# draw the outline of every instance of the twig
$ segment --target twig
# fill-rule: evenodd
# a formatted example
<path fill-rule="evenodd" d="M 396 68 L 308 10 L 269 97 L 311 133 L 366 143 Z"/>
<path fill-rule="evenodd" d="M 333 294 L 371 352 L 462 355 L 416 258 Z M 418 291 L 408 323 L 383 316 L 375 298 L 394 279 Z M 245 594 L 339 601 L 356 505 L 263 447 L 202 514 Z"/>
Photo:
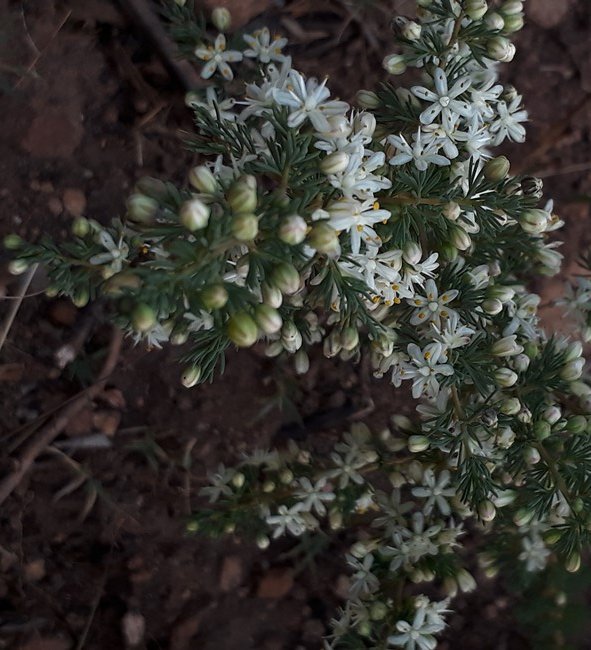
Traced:
<path fill-rule="evenodd" d="M 98 607 L 103 596 L 107 578 L 107 571 L 105 570 L 99 583 L 97 592 L 92 604 L 90 613 L 82 633 L 76 646 L 76 650 L 81 650 L 84 646 Z"/>
<path fill-rule="evenodd" d="M 187 91 L 193 90 L 200 87 L 204 87 L 206 84 L 187 61 L 179 60 L 179 53 L 174 42 L 170 39 L 163 26 L 152 10 L 147 0 L 118 0 L 134 23 L 136 23 L 149 39 L 168 70 Z"/>
<path fill-rule="evenodd" d="M 0 505 L 6 500 L 18 485 L 37 458 L 53 441 L 63 430 L 71 419 L 90 401 L 100 394 L 108 377 L 113 371 L 119 358 L 123 337 L 121 331 L 114 329 L 107 356 L 97 381 L 79 397 L 73 401 L 60 413 L 40 431 L 24 450 L 16 462 L 16 469 L 0 482 Z"/>
<path fill-rule="evenodd" d="M 1 330 L 0 331 L 0 350 L 2 349 L 12 325 L 28 289 L 38 267 L 38 264 L 33 264 L 22 277 L 18 292 L 13 303 L 12 303 Z"/>

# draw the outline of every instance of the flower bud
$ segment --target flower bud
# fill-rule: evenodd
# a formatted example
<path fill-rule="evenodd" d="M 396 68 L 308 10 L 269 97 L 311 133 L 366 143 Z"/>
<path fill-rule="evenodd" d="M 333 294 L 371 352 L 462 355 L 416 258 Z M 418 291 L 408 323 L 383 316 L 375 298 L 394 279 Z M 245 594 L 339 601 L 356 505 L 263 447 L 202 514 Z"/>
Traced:
<path fill-rule="evenodd" d="M 497 30 L 499 31 L 503 29 L 504 25 L 504 19 L 499 13 L 495 12 L 491 12 L 486 16 L 484 21 L 487 27 L 492 30 Z"/>
<path fill-rule="evenodd" d="M 340 337 L 336 331 L 334 331 L 324 340 L 323 347 L 323 352 L 326 358 L 332 358 L 336 356 L 342 349 L 342 345 Z"/>
<path fill-rule="evenodd" d="M 282 318 L 278 311 L 272 307 L 264 304 L 260 304 L 255 307 L 254 313 L 254 317 L 257 324 L 262 331 L 267 334 L 273 334 L 277 332 L 281 329 L 283 323 Z"/>
<path fill-rule="evenodd" d="M 13 233 L 14 234 L 9 234 L 4 237 L 3 244 L 5 249 L 10 250 L 16 250 L 20 248 L 24 244 L 24 240 L 18 235 Z"/>
<path fill-rule="evenodd" d="M 402 37 L 412 42 L 417 41 L 421 37 L 422 29 L 421 25 L 416 22 L 411 20 L 409 21 L 401 28 L 400 33 Z"/>
<path fill-rule="evenodd" d="M 509 34 L 511 34 L 521 30 L 524 25 L 524 19 L 523 14 L 512 14 L 504 17 L 504 31 Z"/>
<path fill-rule="evenodd" d="M 525 354 L 519 354 L 514 357 L 513 361 L 514 367 L 517 372 L 525 372 L 528 368 L 530 364 L 530 358 Z"/>
<path fill-rule="evenodd" d="M 285 295 L 292 295 L 296 293 L 300 286 L 301 279 L 298 271 L 293 265 L 286 262 L 282 262 L 272 271 L 270 278 L 270 284 L 280 290 Z"/>
<path fill-rule="evenodd" d="M 131 314 L 131 323 L 133 328 L 138 332 L 147 332 L 155 325 L 157 321 L 155 312 L 150 306 L 144 303 L 140 303 L 136 305 Z"/>
<path fill-rule="evenodd" d="M 257 188 L 256 177 L 246 174 L 233 183 L 228 192 L 226 198 L 229 205 L 233 212 L 237 214 L 250 213 L 254 212 L 257 205 Z"/>
<path fill-rule="evenodd" d="M 350 161 L 350 156 L 348 153 L 341 151 L 335 151 L 324 158 L 320 164 L 320 168 L 323 173 L 329 175 L 339 174 L 345 171 Z"/>
<path fill-rule="evenodd" d="M 562 263 L 563 255 L 554 249 L 546 247 L 541 247 L 535 252 L 536 259 L 545 267 L 539 270 L 546 275 L 554 275 L 560 270 Z"/>
<path fill-rule="evenodd" d="M 359 342 L 359 333 L 356 327 L 347 327 L 342 330 L 340 337 L 343 349 L 349 351 L 353 350 L 358 346 Z"/>
<path fill-rule="evenodd" d="M 514 58 L 516 50 L 514 45 L 508 39 L 501 36 L 494 36 L 487 42 L 487 52 L 489 57 L 494 60 L 502 62 L 509 62 Z"/>
<path fill-rule="evenodd" d="M 488 181 L 497 182 L 503 180 L 509 174 L 510 166 L 509 160 L 504 156 L 498 156 L 487 161 L 484 166 L 483 171 L 484 176 Z"/>
<path fill-rule="evenodd" d="M 485 312 L 490 315 L 496 315 L 500 313 L 503 309 L 503 305 L 501 301 L 495 298 L 483 300 L 482 307 Z"/>
<path fill-rule="evenodd" d="M 196 385 L 199 381 L 201 377 L 202 372 L 201 367 L 197 366 L 188 366 L 183 372 L 181 378 L 181 382 L 184 387 L 190 388 Z"/>
<path fill-rule="evenodd" d="M 534 434 L 535 438 L 539 441 L 543 441 L 551 435 L 551 426 L 546 420 L 540 420 L 535 423 L 534 428 Z"/>
<path fill-rule="evenodd" d="M 222 284 L 216 284 L 205 287 L 200 293 L 199 296 L 203 305 L 206 310 L 210 311 L 223 308 L 226 304 L 228 300 L 228 292 Z"/>
<path fill-rule="evenodd" d="M 258 337 L 258 333 L 257 324 L 250 315 L 245 312 L 239 312 L 230 317 L 227 324 L 227 334 L 229 339 L 238 347 L 250 347 L 255 343 Z"/>
<path fill-rule="evenodd" d="M 535 513 L 525 508 L 521 508 L 521 509 L 517 511 L 513 517 L 513 520 L 516 526 L 520 527 L 527 526 L 531 522 L 534 517 Z"/>
<path fill-rule="evenodd" d="M 523 11 L 523 4 L 522 0 L 508 0 L 502 4 L 500 8 L 500 12 L 505 16 L 518 14 Z"/>
<path fill-rule="evenodd" d="M 158 209 L 158 202 L 152 198 L 140 193 L 136 193 L 129 196 L 126 203 L 127 211 L 127 217 L 133 222 L 147 225 L 153 222 L 156 213 Z"/>
<path fill-rule="evenodd" d="M 388 606 L 384 602 L 377 601 L 372 604 L 370 610 L 369 614 L 372 621 L 380 621 L 385 619 L 389 612 Z"/>
<path fill-rule="evenodd" d="M 383 66 L 386 71 L 390 74 L 395 75 L 399 75 L 403 74 L 406 70 L 407 66 L 405 58 L 403 55 L 392 54 L 387 56 L 383 59 Z"/>
<path fill-rule="evenodd" d="M 376 118 L 373 114 L 366 112 L 362 112 L 355 117 L 354 122 L 354 126 L 355 134 L 364 136 L 370 138 L 374 135 L 377 124 Z"/>
<path fill-rule="evenodd" d="M 571 433 L 576 435 L 582 433 L 586 430 L 587 426 L 587 420 L 584 416 L 580 415 L 576 415 L 569 418 L 567 422 L 566 429 Z"/>
<path fill-rule="evenodd" d="M 136 183 L 134 189 L 134 193 L 145 195 L 157 201 L 165 199 L 168 194 L 168 189 L 165 182 L 157 178 L 145 176 L 139 179 Z"/>
<path fill-rule="evenodd" d="M 509 427 L 503 427 L 499 432 L 497 436 L 497 442 L 498 446 L 502 449 L 508 449 L 512 446 L 515 441 L 516 436 L 514 431 Z"/>
<path fill-rule="evenodd" d="M 211 16 L 212 24 L 221 32 L 225 32 L 230 28 L 231 22 L 231 15 L 228 9 L 220 6 L 213 9 Z"/>
<path fill-rule="evenodd" d="M 490 522 L 495 518 L 496 514 L 496 509 L 494 504 L 489 500 L 485 500 L 478 505 L 478 512 L 480 519 L 486 522 Z"/>
<path fill-rule="evenodd" d="M 10 274 L 15 275 L 20 275 L 26 271 L 30 267 L 27 261 L 20 259 L 16 259 L 10 261 L 8 265 L 8 270 Z"/>
<path fill-rule="evenodd" d="M 377 108 L 380 104 L 379 98 L 375 92 L 368 90 L 363 90 L 363 89 L 357 92 L 356 99 L 357 103 L 363 108 L 369 109 L 373 109 Z"/>
<path fill-rule="evenodd" d="M 188 230 L 192 232 L 206 227 L 208 223 L 210 214 L 210 208 L 199 199 L 192 199 L 183 203 L 180 208 L 180 223 Z"/>
<path fill-rule="evenodd" d="M 283 295 L 277 287 L 264 283 L 261 288 L 263 302 L 267 305 L 274 308 L 278 308 L 282 305 L 283 299 Z"/>
<path fill-rule="evenodd" d="M 270 544 L 270 540 L 269 539 L 266 535 L 262 534 L 259 534 L 256 539 L 256 543 L 259 549 L 264 550 L 268 548 Z"/>
<path fill-rule="evenodd" d="M 208 167 L 204 165 L 193 167 L 189 173 L 189 183 L 201 193 L 212 195 L 217 191 L 218 187 L 215 177 Z"/>
<path fill-rule="evenodd" d="M 453 599 L 457 596 L 458 590 L 458 586 L 456 581 L 450 576 L 446 576 L 443 581 L 442 587 L 444 592 L 448 597 Z"/>
<path fill-rule="evenodd" d="M 444 217 L 451 221 L 456 221 L 461 213 L 461 209 L 458 203 L 451 201 L 444 205 L 442 210 Z"/>
<path fill-rule="evenodd" d="M 500 408 L 501 413 L 505 414 L 510 416 L 515 415 L 521 410 L 522 406 L 520 400 L 515 397 L 507 398 L 502 401 Z"/>
<path fill-rule="evenodd" d="M 456 574 L 455 578 L 462 592 L 467 593 L 475 590 L 477 586 L 476 582 L 471 574 L 467 570 L 462 568 Z"/>
<path fill-rule="evenodd" d="M 408 439 L 408 447 L 411 453 L 419 453 L 429 448 L 430 444 L 429 440 L 426 436 L 422 435 L 411 435 Z"/>
<path fill-rule="evenodd" d="M 82 238 L 86 236 L 90 231 L 90 222 L 84 217 L 78 217 L 73 221 L 71 230 L 73 235 Z"/>
<path fill-rule="evenodd" d="M 521 422 L 523 423 L 527 423 L 531 422 L 532 418 L 532 414 L 531 412 L 526 406 L 522 406 L 522 407 L 517 415 L 517 419 Z"/>
<path fill-rule="evenodd" d="M 568 346 L 566 351 L 565 362 L 573 361 L 574 360 L 580 358 L 583 352 L 583 347 L 581 341 L 572 341 Z"/>
<path fill-rule="evenodd" d="M 567 559 L 565 565 L 565 569 L 570 573 L 575 573 L 579 571 L 581 564 L 581 558 L 579 553 L 573 552 Z"/>
<path fill-rule="evenodd" d="M 403 259 L 408 263 L 413 265 L 419 263 L 421 259 L 422 255 L 422 251 L 420 245 L 413 241 L 408 241 L 403 250 Z"/>
<path fill-rule="evenodd" d="M 516 335 L 509 335 L 498 340 L 491 346 L 491 355 L 499 357 L 509 357 L 522 353 L 524 348 L 520 345 L 516 343 Z"/>
<path fill-rule="evenodd" d="M 291 215 L 283 220 L 279 228 L 278 233 L 279 239 L 285 243 L 291 245 L 297 245 L 303 242 L 306 236 L 307 230 L 307 225 L 305 220 L 299 215 Z"/>
<path fill-rule="evenodd" d="M 247 213 L 241 213 L 233 217 L 231 224 L 231 231 L 233 236 L 240 241 L 251 241 L 255 239 L 259 230 L 258 223 L 258 219 L 256 215 Z"/>
<path fill-rule="evenodd" d="M 539 209 L 531 209 L 524 212 L 519 219 L 519 222 L 523 230 L 528 233 L 537 234 L 544 232 L 547 226 L 549 215 L 546 211 Z"/>
<path fill-rule="evenodd" d="M 468 233 L 463 229 L 459 227 L 456 227 L 451 230 L 451 242 L 459 251 L 464 251 L 471 247 L 472 241 Z"/>
<path fill-rule="evenodd" d="M 578 358 L 567 362 L 562 368 L 559 375 L 563 380 L 571 382 L 576 380 L 580 378 L 582 374 L 585 363 L 585 358 Z"/>
<path fill-rule="evenodd" d="M 555 405 L 552 405 L 545 410 L 543 414 L 543 418 L 551 425 L 552 425 L 558 422 L 562 416 L 560 408 Z"/>
<path fill-rule="evenodd" d="M 310 363 L 309 358 L 307 354 L 303 349 L 299 349 L 294 356 L 294 364 L 295 370 L 297 374 L 302 375 L 307 373 L 310 367 Z"/>
<path fill-rule="evenodd" d="M 281 342 L 285 350 L 292 354 L 294 354 L 301 348 L 303 341 L 302 335 L 292 321 L 288 321 L 284 323 L 281 332 Z"/>
<path fill-rule="evenodd" d="M 340 253 L 340 246 L 338 234 L 334 228 L 324 221 L 320 221 L 314 225 L 308 237 L 308 244 L 318 252 L 326 255 L 330 257 L 337 257 Z"/>
<path fill-rule="evenodd" d="M 338 530 L 342 527 L 343 523 L 343 515 L 339 510 L 335 509 L 331 509 L 329 512 L 329 523 L 330 529 L 334 531 Z"/>
<path fill-rule="evenodd" d="M 465 8 L 466 13 L 471 20 L 476 21 L 481 19 L 486 13 L 488 9 L 488 5 L 486 0 L 467 0 Z"/>
<path fill-rule="evenodd" d="M 541 456 L 539 451 L 534 447 L 527 447 L 524 449 L 523 456 L 524 460 L 527 465 L 535 465 L 541 460 Z"/>
<path fill-rule="evenodd" d="M 242 472 L 238 472 L 232 477 L 231 482 L 232 484 L 235 488 L 239 489 L 243 487 L 245 482 L 245 477 L 243 473 Z"/>
<path fill-rule="evenodd" d="M 531 341 L 527 341 L 524 346 L 524 350 L 528 357 L 533 360 L 539 355 L 539 350 L 538 345 Z"/>
<path fill-rule="evenodd" d="M 507 388 L 512 386 L 516 383 L 518 379 L 518 375 L 514 372 L 508 368 L 498 368 L 494 373 L 494 377 L 496 382 L 500 387 Z"/>

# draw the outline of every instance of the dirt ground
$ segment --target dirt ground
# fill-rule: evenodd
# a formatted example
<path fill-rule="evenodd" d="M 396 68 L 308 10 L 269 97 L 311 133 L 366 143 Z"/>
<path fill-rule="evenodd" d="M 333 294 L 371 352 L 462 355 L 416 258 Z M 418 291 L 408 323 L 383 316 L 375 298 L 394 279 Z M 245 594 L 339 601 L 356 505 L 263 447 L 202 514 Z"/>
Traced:
<path fill-rule="evenodd" d="M 311 558 L 302 553 L 290 560 L 294 542 L 280 542 L 265 552 L 231 537 L 218 541 L 185 536 L 184 526 L 207 472 L 257 446 L 267 446 L 293 413 L 272 408 L 283 390 L 305 418 L 331 407 L 334 417 L 313 433 L 314 443 L 322 446 L 369 389 L 376 406 L 371 420 L 384 424 L 392 410 L 410 410 L 403 397 L 392 398 L 392 388 L 366 378 L 362 369 L 315 359 L 310 374 L 296 381 L 253 350 L 229 355 L 226 374 L 215 383 L 190 391 L 181 388 L 175 350 L 147 351 L 127 343 L 106 389 L 72 421 L 49 453 L 43 454 L 0 512 L 0 648 L 27 650 L 116 650 L 125 648 L 184 650 L 317 650 L 347 587 L 339 552 L 348 540 L 340 539 Z M 46 232 L 65 239 L 72 219 L 81 214 L 104 222 L 121 213 L 126 195 L 140 176 L 151 175 L 182 183 L 193 160 L 178 132 L 192 127 L 179 84 L 169 76 L 142 34 L 116 3 L 105 0 L 0 1 L 0 236 L 13 231 L 30 238 Z M 527 0 L 528 26 L 518 35 L 518 54 L 506 76 L 524 95 L 531 119 L 527 145 L 509 148 L 515 167 L 542 177 L 566 224 L 563 233 L 566 274 L 576 271 L 577 256 L 591 243 L 591 100 L 591 11 L 588 0 Z M 14 468 L 11 462 L 30 424 L 49 413 L 91 381 L 101 363 L 110 332 L 96 312 L 39 295 L 25 300 L 0 356 L 0 476 Z M 309 73 L 330 74 L 331 89 L 345 99 L 385 78 L 379 64 L 391 43 L 386 18 L 395 6 L 408 14 L 412 1 L 226 0 L 239 24 L 267 24 L 291 37 L 296 64 Z M 505 575 L 497 582 L 487 582 L 477 598 L 461 601 L 440 648 L 541 649 L 515 614 Z M 54 355 L 64 343 L 84 342 L 75 362 L 61 371 Z M 14 295 L 16 284 L 6 271 L 7 255 L 0 251 L 0 297 Z M 537 288 L 550 298 L 562 292 L 562 280 L 542 280 Z M 41 292 L 45 281 L 40 271 L 29 292 Z M 81 447 L 85 443 L 107 439 L 108 447 Z M 569 328 L 548 309 L 548 322 Z M 8 311 L 9 300 L 0 300 L 0 317 Z M 576 587 L 581 593 L 590 586 L 583 581 Z M 576 646 L 591 649 L 591 640 Z M 547 647 L 560 647 L 556 638 Z"/>

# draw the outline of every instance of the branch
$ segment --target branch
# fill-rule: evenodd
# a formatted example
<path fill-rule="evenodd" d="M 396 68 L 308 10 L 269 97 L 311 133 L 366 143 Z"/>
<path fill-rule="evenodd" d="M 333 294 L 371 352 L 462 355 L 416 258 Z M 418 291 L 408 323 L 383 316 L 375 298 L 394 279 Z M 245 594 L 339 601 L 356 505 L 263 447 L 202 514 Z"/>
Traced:
<path fill-rule="evenodd" d="M 123 335 L 118 329 L 114 329 L 106 359 L 97 381 L 86 391 L 71 403 L 41 430 L 25 449 L 16 461 L 16 469 L 0 482 L 0 506 L 6 500 L 15 489 L 38 457 L 53 441 L 63 430 L 71 419 L 84 408 L 86 404 L 102 392 L 107 379 L 116 367 L 122 345 Z"/>

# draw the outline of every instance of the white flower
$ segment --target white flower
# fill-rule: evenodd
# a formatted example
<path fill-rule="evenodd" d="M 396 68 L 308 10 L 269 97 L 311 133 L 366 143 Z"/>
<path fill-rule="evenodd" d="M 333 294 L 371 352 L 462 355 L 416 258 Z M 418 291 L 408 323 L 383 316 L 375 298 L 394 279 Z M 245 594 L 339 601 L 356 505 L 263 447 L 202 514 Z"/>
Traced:
<path fill-rule="evenodd" d="M 546 566 L 550 552 L 546 547 L 541 537 L 535 534 L 530 537 L 523 537 L 521 541 L 523 550 L 518 557 L 522 561 L 526 562 L 526 571 L 533 572 L 542 571 Z"/>
<path fill-rule="evenodd" d="M 208 80 L 218 69 L 222 75 L 226 80 L 233 80 L 233 73 L 227 62 L 240 62 L 243 58 L 243 54 L 238 51 L 226 50 L 226 39 L 223 34 L 219 34 L 216 39 L 213 47 L 211 46 L 205 47 L 201 46 L 196 48 L 194 52 L 196 57 L 207 62 L 204 66 L 201 72 L 201 77 Z"/>
<path fill-rule="evenodd" d="M 441 525 L 435 525 L 425 528 L 425 518 L 423 512 L 415 512 L 412 516 L 412 529 L 400 528 L 392 534 L 392 546 L 388 546 L 383 549 L 383 554 L 387 557 L 391 557 L 390 570 L 395 571 L 403 566 L 408 569 L 426 555 L 437 555 L 438 547 L 434 540 L 441 530 Z"/>
<path fill-rule="evenodd" d="M 433 76 L 435 89 L 433 91 L 421 86 L 412 87 L 411 92 L 417 97 L 425 101 L 431 102 L 432 106 L 422 112 L 419 118 L 422 124 L 429 125 L 441 114 L 443 125 L 448 132 L 454 128 L 458 115 L 465 117 L 471 117 L 473 109 L 470 104 L 456 98 L 469 89 L 471 82 L 468 76 L 460 77 L 449 90 L 446 74 L 441 68 L 437 68 Z"/>
<path fill-rule="evenodd" d="M 467 345 L 470 341 L 471 336 L 475 333 L 475 330 L 461 323 L 457 312 L 452 311 L 445 323 L 445 327 L 441 330 L 432 322 L 432 326 L 436 333 L 433 338 L 443 344 L 449 349 L 453 349 Z"/>
<path fill-rule="evenodd" d="M 440 147 L 436 141 L 432 141 L 426 146 L 422 143 L 420 126 L 415 136 L 412 146 L 407 142 L 403 135 L 396 136 L 392 135 L 388 137 L 388 142 L 395 146 L 398 152 L 388 163 L 394 166 L 401 165 L 414 160 L 415 166 L 421 171 L 426 170 L 429 164 L 441 166 L 446 166 L 450 164 L 450 160 L 444 156 L 437 153 Z"/>
<path fill-rule="evenodd" d="M 365 253 L 349 256 L 349 260 L 345 259 L 339 260 L 339 266 L 348 273 L 364 281 L 370 290 L 376 293 L 379 293 L 377 282 L 381 281 L 385 283 L 395 283 L 399 281 L 400 277 L 399 272 L 402 266 L 402 251 L 398 250 L 387 251 L 383 253 L 379 253 L 379 247 L 375 246 L 368 246 Z"/>
<path fill-rule="evenodd" d="M 520 143 L 524 142 L 526 134 L 525 128 L 520 124 L 528 119 L 527 111 L 521 108 L 521 96 L 518 96 L 507 105 L 504 101 L 499 101 L 496 106 L 497 114 L 497 118 L 490 124 L 489 129 L 494 136 L 491 145 L 496 146 L 500 144 L 506 139 Z"/>
<path fill-rule="evenodd" d="M 424 606 L 418 606 L 413 620 L 412 624 L 407 621 L 401 620 L 396 623 L 397 634 L 388 637 L 388 644 L 392 646 L 402 647 L 406 650 L 434 650 L 438 644 L 433 634 L 440 632 L 444 628 L 445 624 L 443 620 L 438 614 L 438 610 Z"/>
<path fill-rule="evenodd" d="M 120 272 L 122 268 L 123 261 L 126 259 L 129 252 L 129 247 L 124 241 L 122 235 L 116 243 L 110 233 L 105 230 L 100 230 L 96 235 L 96 242 L 105 248 L 107 252 L 96 254 L 89 259 L 89 263 L 93 265 L 99 265 L 108 264 L 109 271 L 113 274 Z"/>
<path fill-rule="evenodd" d="M 344 489 L 351 481 L 361 486 L 365 482 L 363 476 L 357 471 L 361 468 L 368 464 L 366 459 L 359 454 L 358 450 L 351 450 L 344 457 L 334 451 L 331 455 L 331 459 L 336 467 L 326 472 L 325 475 L 328 478 L 339 478 L 339 488 Z"/>
<path fill-rule="evenodd" d="M 370 571 L 374 561 L 373 554 L 369 553 L 361 561 L 351 555 L 347 555 L 347 563 L 356 571 L 353 575 L 349 593 L 350 598 L 357 598 L 363 594 L 367 595 L 375 591 L 379 588 L 379 579 Z"/>
<path fill-rule="evenodd" d="M 454 497 L 457 491 L 452 487 L 448 487 L 451 477 L 449 470 L 443 470 L 437 479 L 433 470 L 429 468 L 423 473 L 423 485 L 412 489 L 412 493 L 414 496 L 427 499 L 423 506 L 423 512 L 428 515 L 436 504 L 442 516 L 450 516 L 451 510 L 447 497 Z"/>
<path fill-rule="evenodd" d="M 295 536 L 301 536 L 306 529 L 306 524 L 300 513 L 302 512 L 302 504 L 298 503 L 289 508 L 285 505 L 280 505 L 276 515 L 268 515 L 265 520 L 268 525 L 274 527 L 273 538 L 277 538 L 288 532 Z"/>
<path fill-rule="evenodd" d="M 268 27 L 264 27 L 263 29 L 255 31 L 252 35 L 246 34 L 242 37 L 251 48 L 244 50 L 244 57 L 256 58 L 262 63 L 268 63 L 272 61 L 283 62 L 286 57 L 281 53 L 281 49 L 287 44 L 287 38 L 275 37 L 272 41 Z"/>
<path fill-rule="evenodd" d="M 220 101 L 217 96 L 216 89 L 212 86 L 208 86 L 205 92 L 205 97 L 203 101 L 194 95 L 196 94 L 190 93 L 187 99 L 187 105 L 192 108 L 200 107 L 206 109 L 213 118 L 217 118 L 218 112 L 221 120 L 234 121 L 237 115 L 230 110 L 235 106 L 236 102 L 234 98 L 225 98 Z"/>
<path fill-rule="evenodd" d="M 341 199 L 329 205 L 327 209 L 330 215 L 330 225 L 339 232 L 345 231 L 350 233 L 352 254 L 358 254 L 362 238 L 368 245 L 374 245 L 382 243 L 371 226 L 377 223 L 386 221 L 391 217 L 391 213 L 387 210 L 380 209 L 379 203 L 371 199 L 361 202 L 354 199 Z"/>
<path fill-rule="evenodd" d="M 331 502 L 336 498 L 334 493 L 327 489 L 326 490 L 327 482 L 326 478 L 321 478 L 314 484 L 306 477 L 302 477 L 297 480 L 301 488 L 294 492 L 294 496 L 298 499 L 302 500 L 301 503 L 304 510 L 308 512 L 315 510 L 318 515 L 322 516 L 326 514 L 325 502 Z"/>
<path fill-rule="evenodd" d="M 273 92 L 273 96 L 277 104 L 287 106 L 290 110 L 288 121 L 288 126 L 295 129 L 309 119 L 313 127 L 317 131 L 322 132 L 330 129 L 330 125 L 326 117 L 343 114 L 350 108 L 347 103 L 335 100 L 327 101 L 331 93 L 326 86 L 326 80 L 320 84 L 315 78 L 304 79 L 303 75 L 291 69 L 285 90 L 276 88 Z"/>
<path fill-rule="evenodd" d="M 474 115 L 481 124 L 486 121 L 491 120 L 494 116 L 494 109 L 491 104 L 496 103 L 503 90 L 502 85 L 496 83 L 496 77 L 492 75 L 480 88 L 472 87 L 470 91 L 470 95 L 471 99 L 470 104 L 474 111 Z"/>
<path fill-rule="evenodd" d="M 401 364 L 400 376 L 404 379 L 413 379 L 412 395 L 416 400 L 424 393 L 428 398 L 434 398 L 439 394 L 440 386 L 437 375 L 451 376 L 455 373 L 452 365 L 445 363 L 447 359 L 444 347 L 441 343 L 437 342 L 426 345 L 423 351 L 417 344 L 409 344 L 407 350 L 410 357 L 410 363 Z M 441 359 L 444 363 L 438 363 Z"/>
<path fill-rule="evenodd" d="M 436 327 L 441 327 L 441 317 L 446 318 L 451 314 L 455 312 L 446 305 L 459 295 L 459 290 L 450 290 L 445 292 L 439 296 L 437 287 L 433 279 L 428 279 L 425 284 L 426 296 L 417 295 L 411 300 L 407 300 L 408 304 L 416 308 L 410 320 L 411 325 L 417 325 L 432 322 Z"/>
<path fill-rule="evenodd" d="M 236 470 L 232 468 L 227 468 L 222 464 L 220 464 L 216 473 L 209 476 L 210 486 L 203 487 L 200 491 L 200 494 L 208 496 L 210 503 L 217 501 L 221 495 L 228 496 L 232 494 L 232 490 L 228 485 L 236 473 Z"/>
<path fill-rule="evenodd" d="M 423 287 L 426 278 L 433 277 L 435 270 L 439 267 L 438 258 L 438 253 L 433 253 L 424 260 L 405 266 L 404 279 L 407 284 L 415 284 L 418 286 Z"/>

